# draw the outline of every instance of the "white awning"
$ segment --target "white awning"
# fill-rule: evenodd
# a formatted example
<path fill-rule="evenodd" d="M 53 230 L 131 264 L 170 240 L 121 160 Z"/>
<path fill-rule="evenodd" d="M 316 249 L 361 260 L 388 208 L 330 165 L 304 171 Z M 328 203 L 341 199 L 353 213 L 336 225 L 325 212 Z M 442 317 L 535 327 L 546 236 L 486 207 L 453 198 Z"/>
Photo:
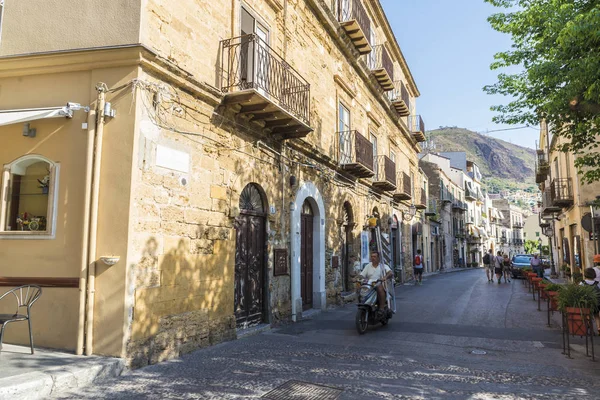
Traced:
<path fill-rule="evenodd" d="M 0 110 L 0 126 L 29 122 L 35 120 L 51 118 L 72 118 L 73 114 L 73 110 L 68 106 L 63 106 L 61 107 L 38 108 L 32 109 Z"/>

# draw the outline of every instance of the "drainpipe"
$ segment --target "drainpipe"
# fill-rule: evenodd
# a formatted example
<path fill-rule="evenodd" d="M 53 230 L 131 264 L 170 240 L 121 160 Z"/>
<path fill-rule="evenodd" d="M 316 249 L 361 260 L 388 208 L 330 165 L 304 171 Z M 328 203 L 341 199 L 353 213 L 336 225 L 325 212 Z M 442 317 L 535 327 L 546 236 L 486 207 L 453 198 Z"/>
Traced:
<path fill-rule="evenodd" d="M 104 124 L 104 115 L 105 97 L 109 87 L 104 83 L 101 82 L 96 85 L 98 95 L 96 115 L 95 158 L 94 156 L 91 192 L 91 196 L 89 230 L 88 257 L 88 263 L 89 267 L 88 274 L 87 299 L 86 325 L 85 346 L 85 355 L 92 355 L 93 351 L 93 329 L 95 286 L 96 264 L 96 253 L 99 189 L 101 164 L 102 158 L 102 148 Z"/>
<path fill-rule="evenodd" d="M 76 355 L 82 355 L 84 347 L 84 329 L 86 317 L 85 313 L 86 307 L 87 273 L 88 275 L 88 249 L 90 212 L 91 204 L 91 185 L 94 156 L 94 141 L 96 129 L 96 122 L 97 110 L 90 110 L 88 117 L 88 132 L 86 158 L 85 180 L 84 184 L 85 192 L 84 205 L 83 224 L 81 264 L 79 282 L 79 310 Z"/>

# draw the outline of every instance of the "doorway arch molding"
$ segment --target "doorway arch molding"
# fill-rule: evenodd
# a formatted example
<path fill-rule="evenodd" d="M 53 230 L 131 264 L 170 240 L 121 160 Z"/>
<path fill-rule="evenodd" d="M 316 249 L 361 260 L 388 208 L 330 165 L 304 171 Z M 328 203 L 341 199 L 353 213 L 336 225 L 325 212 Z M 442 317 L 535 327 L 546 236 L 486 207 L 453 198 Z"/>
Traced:
<path fill-rule="evenodd" d="M 305 182 L 299 187 L 294 200 L 290 205 L 290 210 L 291 266 L 291 293 L 292 321 L 301 320 L 302 312 L 301 283 L 300 271 L 301 237 L 301 212 L 304 201 L 309 201 L 314 213 L 313 242 L 313 266 L 314 270 L 313 289 L 313 308 L 325 310 L 326 306 L 325 275 L 325 224 L 326 218 L 323 198 L 317 187 L 311 182 Z"/>

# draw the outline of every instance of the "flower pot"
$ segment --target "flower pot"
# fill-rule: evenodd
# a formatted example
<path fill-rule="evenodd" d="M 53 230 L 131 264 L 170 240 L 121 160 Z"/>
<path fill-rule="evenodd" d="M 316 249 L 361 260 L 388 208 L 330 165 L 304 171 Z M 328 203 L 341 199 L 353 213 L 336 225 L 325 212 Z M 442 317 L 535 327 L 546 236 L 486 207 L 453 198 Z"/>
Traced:
<path fill-rule="evenodd" d="M 543 278 L 533 277 L 532 276 L 531 281 L 536 289 L 537 289 Z"/>
<path fill-rule="evenodd" d="M 557 291 L 549 291 L 547 292 L 546 292 L 548 297 L 550 298 L 550 309 L 553 311 L 559 310 L 558 309 L 557 297 L 559 292 Z"/>
<path fill-rule="evenodd" d="M 547 299 L 547 294 L 545 290 L 547 284 L 543 284 L 542 283 L 538 284 L 538 286 L 541 290 L 541 299 Z"/>
<path fill-rule="evenodd" d="M 567 323 L 570 335 L 585 336 L 587 332 L 586 319 L 589 318 L 590 312 L 589 308 L 580 308 L 568 307 L 564 310 L 567 315 Z"/>

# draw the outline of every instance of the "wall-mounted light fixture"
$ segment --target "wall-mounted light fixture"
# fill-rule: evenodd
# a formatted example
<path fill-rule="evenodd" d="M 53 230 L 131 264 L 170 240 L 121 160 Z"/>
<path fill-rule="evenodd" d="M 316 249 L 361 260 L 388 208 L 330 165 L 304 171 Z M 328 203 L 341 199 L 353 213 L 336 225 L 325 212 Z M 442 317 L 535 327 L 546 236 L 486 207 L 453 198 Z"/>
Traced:
<path fill-rule="evenodd" d="M 30 123 L 24 123 L 23 128 L 23 136 L 33 138 L 36 136 L 36 129 L 30 127 Z"/>
<path fill-rule="evenodd" d="M 403 212 L 403 220 L 408 222 L 411 221 L 416 214 L 416 208 L 414 204 L 410 204 L 412 205 L 409 208 L 408 206 L 408 210 Z"/>

